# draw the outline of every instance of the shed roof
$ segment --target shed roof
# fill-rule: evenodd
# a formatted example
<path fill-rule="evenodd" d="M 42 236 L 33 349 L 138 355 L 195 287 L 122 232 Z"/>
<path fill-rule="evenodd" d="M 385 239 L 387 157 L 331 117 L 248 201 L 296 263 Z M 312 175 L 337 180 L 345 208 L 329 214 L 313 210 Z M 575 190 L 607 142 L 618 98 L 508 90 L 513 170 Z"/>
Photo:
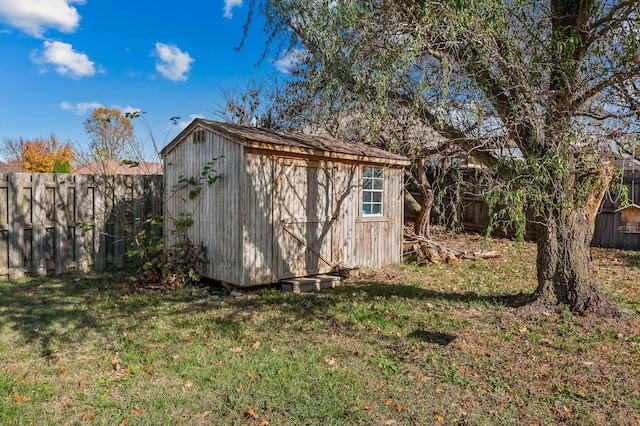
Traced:
<path fill-rule="evenodd" d="M 380 159 L 392 164 L 405 165 L 410 164 L 406 157 L 396 154 L 359 142 L 350 142 L 323 135 L 309 135 L 300 133 L 279 131 L 219 122 L 199 118 L 195 118 L 175 139 L 162 149 L 161 155 L 165 155 L 172 150 L 196 127 L 200 127 L 210 130 L 245 146 L 270 150 L 298 151 L 317 155 L 322 153 L 329 154 L 324 156 L 339 157 L 334 154 L 340 154 L 357 159 L 370 158 Z"/>

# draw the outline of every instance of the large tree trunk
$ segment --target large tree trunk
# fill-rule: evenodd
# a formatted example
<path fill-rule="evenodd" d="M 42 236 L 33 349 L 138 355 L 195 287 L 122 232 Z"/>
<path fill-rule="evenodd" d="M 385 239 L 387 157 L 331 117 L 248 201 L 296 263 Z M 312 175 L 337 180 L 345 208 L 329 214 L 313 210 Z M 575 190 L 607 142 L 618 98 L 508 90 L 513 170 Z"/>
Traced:
<path fill-rule="evenodd" d="M 593 314 L 603 316 L 620 315 L 620 309 L 607 299 L 597 286 L 594 279 L 593 271 L 590 264 L 590 243 L 593 233 L 591 225 L 585 215 L 577 211 L 573 211 L 551 220 L 544 226 L 539 226 L 537 240 L 537 264 L 538 286 L 535 293 L 533 302 L 524 309 L 533 312 L 556 312 L 562 310 L 564 306 L 568 305 L 571 311 L 578 314 Z"/>
<path fill-rule="evenodd" d="M 538 284 L 532 303 L 522 308 L 530 313 L 549 312 L 558 312 L 568 305 L 572 312 L 583 315 L 590 314 L 602 316 L 617 316 L 622 313 L 621 309 L 607 299 L 595 283 L 593 271 L 591 267 L 590 245 L 593 235 L 596 214 L 610 180 L 610 170 L 606 170 L 599 176 L 601 184 L 595 185 L 584 206 L 572 208 L 549 210 L 544 225 L 539 225 L 537 231 L 537 268 Z"/>

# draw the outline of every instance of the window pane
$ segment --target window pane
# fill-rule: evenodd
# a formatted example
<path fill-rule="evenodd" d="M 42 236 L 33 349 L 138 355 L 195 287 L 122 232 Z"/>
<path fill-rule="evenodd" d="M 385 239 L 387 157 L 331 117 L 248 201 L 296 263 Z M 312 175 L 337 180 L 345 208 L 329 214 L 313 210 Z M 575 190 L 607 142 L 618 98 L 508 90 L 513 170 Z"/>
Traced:
<path fill-rule="evenodd" d="M 362 194 L 362 215 L 383 215 L 384 168 L 380 167 L 366 166 L 362 168 L 363 174 L 362 183 L 363 187 Z"/>

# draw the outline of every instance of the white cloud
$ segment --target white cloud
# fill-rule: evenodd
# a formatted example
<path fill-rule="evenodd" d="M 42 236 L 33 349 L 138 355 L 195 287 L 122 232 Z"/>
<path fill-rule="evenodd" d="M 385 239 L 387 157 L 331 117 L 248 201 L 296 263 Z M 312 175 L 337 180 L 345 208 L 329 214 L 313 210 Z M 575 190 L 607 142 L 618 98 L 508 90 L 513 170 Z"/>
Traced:
<path fill-rule="evenodd" d="M 154 55 L 158 57 L 158 61 L 156 61 L 156 70 L 164 77 L 170 80 L 177 81 L 183 81 L 187 80 L 187 75 L 191 68 L 191 65 L 195 60 L 186 52 L 181 51 L 178 47 L 157 42 L 155 46 L 155 50 Z"/>
<path fill-rule="evenodd" d="M 47 29 L 56 29 L 62 32 L 69 33 L 74 32 L 77 28 L 80 20 L 80 16 L 73 4 L 83 5 L 86 0 L 0 0 L 0 21 L 19 29 L 32 36 L 41 38 Z"/>
<path fill-rule="evenodd" d="M 94 62 L 90 61 L 86 54 L 74 51 L 72 45 L 57 41 L 44 41 L 44 50 L 42 54 L 36 50 L 32 53 L 32 61 L 35 63 L 45 65 L 49 64 L 54 66 L 57 73 L 61 75 L 73 78 L 78 78 L 92 76 L 96 73 Z M 46 72 L 46 66 L 43 71 Z"/>
<path fill-rule="evenodd" d="M 84 115 L 91 111 L 95 109 L 103 106 L 101 103 L 93 101 L 95 102 L 79 102 L 74 105 L 68 102 L 61 102 L 59 106 L 63 110 L 68 111 L 72 111 L 79 115 Z"/>
<path fill-rule="evenodd" d="M 302 49 L 294 49 L 289 51 L 283 56 L 279 58 L 272 61 L 272 63 L 278 72 L 285 74 L 289 74 L 292 68 L 299 64 L 306 54 L 306 50 Z"/>
<path fill-rule="evenodd" d="M 129 113 L 140 112 L 142 111 L 142 109 L 133 107 L 129 105 L 125 106 L 127 107 L 122 107 L 118 105 L 113 105 L 113 108 L 119 109 L 123 114 Z"/>
<path fill-rule="evenodd" d="M 67 111 L 71 111 L 78 115 L 85 115 L 91 112 L 96 108 L 105 107 L 102 103 L 96 101 L 88 102 L 79 102 L 75 104 L 65 101 L 60 103 L 59 107 L 63 110 Z M 129 105 L 124 107 L 117 105 L 112 105 L 111 108 L 119 109 L 123 113 L 130 113 L 140 111 L 142 109 L 133 107 Z"/>
<path fill-rule="evenodd" d="M 179 130 L 180 131 L 184 130 L 194 119 L 199 118 L 205 118 L 204 115 L 198 114 L 191 114 L 188 121 L 181 121 L 177 123 L 177 126 Z"/>
<path fill-rule="evenodd" d="M 240 0 L 225 0 L 224 13 L 223 17 L 230 19 L 233 17 L 232 9 L 236 7 L 241 7 L 244 1 Z"/>

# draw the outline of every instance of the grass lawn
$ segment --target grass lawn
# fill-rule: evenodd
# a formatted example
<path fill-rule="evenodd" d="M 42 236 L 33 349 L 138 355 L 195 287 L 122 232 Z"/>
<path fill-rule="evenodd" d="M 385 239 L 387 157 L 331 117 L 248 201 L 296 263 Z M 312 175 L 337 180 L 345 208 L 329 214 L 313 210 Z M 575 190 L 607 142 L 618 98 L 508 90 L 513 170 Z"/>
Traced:
<path fill-rule="evenodd" d="M 323 294 L 294 295 L 270 290 L 239 298 L 219 297 L 197 288 L 165 293 L 134 289 L 122 275 L 96 274 L 0 283 L 0 424 L 209 425 L 297 425 L 512 424 L 535 425 L 570 424 L 640 424 L 640 253 L 594 249 L 595 274 L 609 296 L 633 313 L 621 319 L 594 319 L 562 314 L 524 321 L 517 317 L 508 302 L 535 289 L 535 248 L 532 244 L 467 237 L 463 244 L 501 251 L 499 259 L 427 267 L 397 266 L 366 275 Z"/>

